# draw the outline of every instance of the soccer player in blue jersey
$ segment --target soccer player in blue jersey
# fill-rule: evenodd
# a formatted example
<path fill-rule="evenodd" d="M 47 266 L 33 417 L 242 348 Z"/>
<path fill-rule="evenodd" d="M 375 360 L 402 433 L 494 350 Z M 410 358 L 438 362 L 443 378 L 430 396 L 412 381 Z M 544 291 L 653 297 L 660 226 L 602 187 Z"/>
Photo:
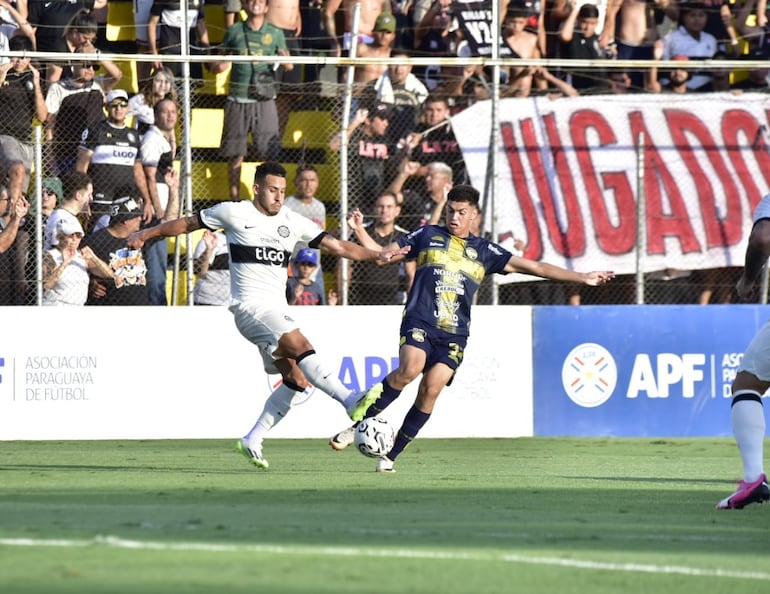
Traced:
<path fill-rule="evenodd" d="M 367 400 L 373 401 L 365 413 L 364 418 L 376 416 L 394 401 L 405 387 L 423 373 L 415 402 L 406 415 L 390 452 L 377 460 L 377 472 L 394 472 L 394 461 L 416 436 L 428 420 L 443 388 L 450 384 L 462 360 L 469 333 L 471 307 L 474 295 L 486 274 L 518 272 L 559 281 L 577 283 L 593 286 L 602 285 L 614 277 L 614 273 L 609 271 L 581 273 L 514 255 L 500 246 L 474 235 L 470 231 L 479 216 L 479 192 L 469 185 L 458 185 L 448 192 L 445 210 L 445 226 L 425 225 L 383 249 L 389 250 L 410 247 L 407 258 L 416 260 L 417 267 L 413 284 L 409 292 L 400 331 L 399 365 L 380 382 L 369 388 Z M 355 425 L 331 437 L 330 444 L 334 450 L 342 450 L 354 441 Z M 350 225 L 363 245 L 372 248 L 365 231 L 352 216 Z M 404 255 L 395 257 L 390 261 L 398 261 Z"/>

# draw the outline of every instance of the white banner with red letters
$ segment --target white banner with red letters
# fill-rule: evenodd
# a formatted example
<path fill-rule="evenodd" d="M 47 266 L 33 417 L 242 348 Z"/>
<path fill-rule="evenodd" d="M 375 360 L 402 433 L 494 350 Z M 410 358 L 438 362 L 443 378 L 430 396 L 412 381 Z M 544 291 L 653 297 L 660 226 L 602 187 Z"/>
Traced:
<path fill-rule="evenodd" d="M 493 206 L 485 200 L 486 228 L 494 216 L 499 235 L 510 231 L 526 242 L 525 256 L 579 270 L 610 269 L 621 275 L 635 272 L 639 239 L 637 220 L 637 194 L 640 187 L 646 199 L 646 249 L 641 261 L 644 272 L 667 268 L 700 269 L 742 265 L 745 245 L 752 223 L 753 207 L 770 190 L 770 157 L 767 136 L 770 94 L 711 94 L 665 95 L 633 94 L 548 98 L 504 99 L 500 104 L 497 198 Z M 453 117 L 452 124 L 474 186 L 488 196 L 490 189 L 488 162 L 491 128 L 491 101 L 480 102 Z M 641 137 L 644 151 L 638 150 Z"/>

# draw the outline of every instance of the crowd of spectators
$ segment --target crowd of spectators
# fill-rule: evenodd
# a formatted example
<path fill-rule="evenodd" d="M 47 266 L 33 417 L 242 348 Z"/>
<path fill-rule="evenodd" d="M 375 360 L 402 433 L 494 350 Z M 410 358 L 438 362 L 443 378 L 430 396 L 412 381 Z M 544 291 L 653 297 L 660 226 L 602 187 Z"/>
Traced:
<path fill-rule="evenodd" d="M 186 24 L 180 2 L 171 0 L 134 0 L 135 44 L 114 48 L 104 38 L 108 7 L 106 0 L 18 1 L 0 0 L 0 50 L 59 52 L 63 58 L 39 63 L 26 58 L 0 59 L 0 181 L 5 192 L 3 240 L 24 252 L 25 221 L 9 224 L 24 209 L 32 165 L 31 126 L 35 120 L 45 123 L 44 174 L 58 181 L 76 171 L 89 175 L 95 200 L 79 214 L 85 233 L 111 227 L 116 188 L 139 205 L 142 226 L 164 219 L 168 193 L 165 177 L 177 154 L 180 63 L 163 57 L 179 53 L 182 37 L 188 38 L 191 53 L 211 55 L 211 62 L 191 64 L 190 76 L 195 80 L 229 71 L 229 84 L 223 104 L 225 120 L 219 156 L 228 163 L 230 200 L 242 198 L 241 167 L 248 154 L 260 160 L 280 158 L 280 139 L 288 113 L 295 105 L 321 105 L 318 93 L 321 68 L 279 62 L 286 55 L 335 56 L 355 55 L 368 58 L 484 56 L 484 40 L 473 37 L 474 19 L 488 11 L 489 3 L 445 0 L 254 0 L 188 1 Z M 756 60 L 770 58 L 770 40 L 766 0 L 683 2 L 672 0 L 499 0 L 500 55 L 513 61 L 501 74 L 502 96 L 523 97 L 546 93 L 565 96 L 625 92 L 702 92 L 720 90 L 768 90 L 768 68 L 733 72 L 700 68 L 700 60 L 745 57 Z M 449 116 L 490 95 L 491 69 L 475 66 L 412 66 L 405 61 L 389 65 L 368 63 L 354 69 L 354 108 L 347 123 L 349 156 L 353 175 L 349 206 L 373 215 L 384 191 L 397 197 L 400 222 L 409 230 L 431 218 L 431 206 L 440 200 L 445 177 L 450 185 L 469 181 Z M 678 61 L 682 67 L 661 69 L 571 68 L 547 69 L 541 66 L 516 66 L 516 60 L 536 58 L 654 60 Z M 110 60 L 80 60 L 77 54 L 94 54 L 99 49 L 154 55 L 153 61 L 136 61 L 137 93 L 125 92 L 124 70 Z M 144 254 L 146 274 L 136 282 L 149 286 L 150 303 L 165 303 L 165 280 L 160 273 L 168 255 L 156 246 L 156 254 Z M 223 54 L 276 55 L 276 64 L 229 63 Z M 205 10 L 221 10 L 225 30 L 214 36 Z M 253 82 L 260 72 L 276 82 L 260 95 L 254 95 Z M 339 134 L 329 139 L 329 151 L 341 149 Z M 343 83 L 348 69 L 339 67 L 335 80 Z M 215 243 L 200 249 L 211 257 Z M 19 256 L 6 255 L 6 260 L 21 261 Z M 358 5 L 359 23 L 352 23 Z M 174 107 L 157 110 L 167 101 Z"/>

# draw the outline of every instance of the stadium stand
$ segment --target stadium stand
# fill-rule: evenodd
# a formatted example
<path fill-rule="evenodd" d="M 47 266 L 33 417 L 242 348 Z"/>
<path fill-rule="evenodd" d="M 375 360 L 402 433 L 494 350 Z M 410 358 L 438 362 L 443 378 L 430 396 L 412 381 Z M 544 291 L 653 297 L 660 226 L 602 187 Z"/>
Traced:
<path fill-rule="evenodd" d="M 111 42 L 125 41 L 130 42 L 136 40 L 133 7 L 133 2 L 129 1 L 112 1 L 108 2 L 108 7 L 106 27 L 106 39 Z"/>

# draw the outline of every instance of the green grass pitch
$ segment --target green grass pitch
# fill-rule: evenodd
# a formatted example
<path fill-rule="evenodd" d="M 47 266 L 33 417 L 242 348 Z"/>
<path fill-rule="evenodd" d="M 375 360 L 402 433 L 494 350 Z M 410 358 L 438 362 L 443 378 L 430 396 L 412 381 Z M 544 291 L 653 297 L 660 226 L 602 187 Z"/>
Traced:
<path fill-rule="evenodd" d="M 42 593 L 359 593 L 643 593 L 668 594 L 770 592 L 770 506 L 752 505 L 741 511 L 715 511 L 714 504 L 733 490 L 741 469 L 737 448 L 730 439 L 521 439 L 418 440 L 398 461 L 395 475 L 375 474 L 374 463 L 351 449 L 336 454 L 321 440 L 269 440 L 264 450 L 272 468 L 258 472 L 233 450 L 234 440 L 168 441 L 0 442 L 0 591 L 9 594 Z"/>

